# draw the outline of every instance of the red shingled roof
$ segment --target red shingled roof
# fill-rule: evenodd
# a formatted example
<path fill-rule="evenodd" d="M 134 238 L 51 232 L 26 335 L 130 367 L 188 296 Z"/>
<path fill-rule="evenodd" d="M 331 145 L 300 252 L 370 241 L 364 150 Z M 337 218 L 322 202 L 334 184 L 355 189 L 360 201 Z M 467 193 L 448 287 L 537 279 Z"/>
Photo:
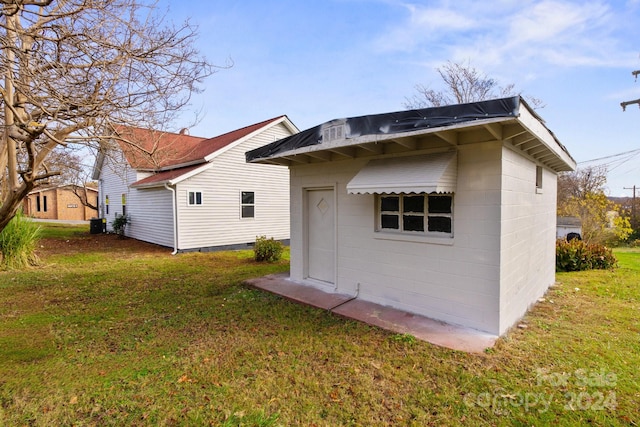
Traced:
<path fill-rule="evenodd" d="M 199 168 L 199 167 L 203 166 L 203 162 L 198 164 L 194 165 L 176 169 L 160 172 L 138 181 L 133 184 L 134 187 L 156 186 L 158 184 L 168 182 L 189 172 Z"/>
<path fill-rule="evenodd" d="M 133 186 L 152 186 L 173 180 L 206 164 L 208 156 L 227 146 L 280 119 L 285 116 L 281 116 L 258 123 L 211 138 L 194 137 L 189 135 L 155 131 L 141 128 L 121 127 L 116 129 L 120 138 L 125 140 L 117 140 L 126 157 L 128 163 L 135 169 L 156 171 L 157 173 L 134 183 Z"/>
<path fill-rule="evenodd" d="M 125 156 L 128 163 L 132 168 L 139 170 L 157 170 L 174 165 L 189 163 L 197 159 L 195 152 L 200 143 L 207 138 L 173 133 L 156 131 L 147 129 L 118 126 L 115 130 L 121 139 L 116 139 Z"/>
<path fill-rule="evenodd" d="M 158 171 L 172 169 L 172 167 L 179 168 L 189 165 L 206 162 L 205 158 L 215 152 L 284 116 L 280 116 L 275 118 L 232 131 L 209 139 L 182 134 L 163 132 L 146 129 L 120 126 L 115 129 L 121 139 L 117 140 L 126 157 L 127 161 L 132 168 L 139 170 L 151 170 Z"/>

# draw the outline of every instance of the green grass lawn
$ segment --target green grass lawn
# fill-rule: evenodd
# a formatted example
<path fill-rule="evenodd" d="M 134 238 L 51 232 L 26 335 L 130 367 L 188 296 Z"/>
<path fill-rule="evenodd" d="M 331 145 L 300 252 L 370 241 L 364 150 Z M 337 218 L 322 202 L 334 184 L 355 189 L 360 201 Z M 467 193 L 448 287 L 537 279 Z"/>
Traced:
<path fill-rule="evenodd" d="M 557 274 L 557 283 L 516 328 L 484 354 L 470 354 L 444 349 L 301 305 L 241 285 L 244 279 L 288 270 L 288 259 L 276 264 L 257 264 L 249 251 L 169 255 L 169 251 L 128 249 L 110 236 L 91 236 L 82 228 L 45 226 L 46 245 L 61 245 L 57 253 L 42 251 L 43 266 L 24 272 L 0 272 L 0 426 L 243 425 L 247 426 L 302 425 L 523 425 L 638 425 L 640 421 L 640 334 L 640 251 L 616 251 L 620 266 L 617 270 Z M 110 242 L 115 245 L 87 243 L 89 238 Z"/>

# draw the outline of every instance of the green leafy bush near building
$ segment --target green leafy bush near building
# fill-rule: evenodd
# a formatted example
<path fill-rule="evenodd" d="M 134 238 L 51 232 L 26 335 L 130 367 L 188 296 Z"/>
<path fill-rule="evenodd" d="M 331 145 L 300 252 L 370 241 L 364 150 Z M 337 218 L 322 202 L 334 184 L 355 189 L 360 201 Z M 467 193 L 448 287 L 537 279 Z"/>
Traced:
<path fill-rule="evenodd" d="M 258 236 L 256 240 L 254 248 L 255 260 L 260 262 L 264 261 L 269 262 L 276 262 L 281 258 L 284 247 L 280 241 L 274 240 L 274 238 L 266 238 L 266 236 Z"/>
<path fill-rule="evenodd" d="M 573 271 L 578 271 L 594 269 L 611 269 L 617 266 L 617 259 L 613 254 L 612 249 L 600 244 L 590 244 L 580 240 L 575 239 L 570 241 L 562 240 L 557 240 L 556 247 L 556 271 L 562 271 L 566 272 Z"/>

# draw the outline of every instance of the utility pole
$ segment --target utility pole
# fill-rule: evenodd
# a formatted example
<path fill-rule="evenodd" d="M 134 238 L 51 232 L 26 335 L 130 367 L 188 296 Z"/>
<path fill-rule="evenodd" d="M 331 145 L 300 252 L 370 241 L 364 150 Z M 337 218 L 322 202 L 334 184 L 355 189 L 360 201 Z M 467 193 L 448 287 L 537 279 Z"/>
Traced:
<path fill-rule="evenodd" d="M 633 104 L 638 104 L 640 107 L 640 99 L 635 99 L 637 100 L 627 101 L 623 102 L 620 104 L 623 110 L 624 111 L 625 111 L 627 106 Z M 634 70 L 636 71 L 632 71 L 632 74 L 636 80 L 640 74 L 640 70 Z"/>
<path fill-rule="evenodd" d="M 635 231 L 637 227 L 636 216 L 636 187 L 635 185 L 632 187 L 623 187 L 623 189 L 628 190 L 633 190 L 632 204 L 631 207 L 631 223 L 632 227 Z"/>

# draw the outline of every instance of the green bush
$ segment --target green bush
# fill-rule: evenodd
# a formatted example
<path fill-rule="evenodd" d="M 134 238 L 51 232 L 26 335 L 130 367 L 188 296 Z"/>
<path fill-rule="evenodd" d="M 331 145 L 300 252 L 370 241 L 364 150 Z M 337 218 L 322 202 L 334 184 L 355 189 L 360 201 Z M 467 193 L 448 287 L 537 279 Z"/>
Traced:
<path fill-rule="evenodd" d="M 617 266 L 617 261 L 611 249 L 599 244 L 589 244 L 577 239 L 569 241 L 558 239 L 556 245 L 556 271 L 579 271 L 593 269 L 611 269 Z"/>
<path fill-rule="evenodd" d="M 280 260 L 284 247 L 282 243 L 272 238 L 267 239 L 266 236 L 258 236 L 256 240 L 254 247 L 255 260 L 260 262 L 264 261 L 271 262 L 275 262 Z"/>
<path fill-rule="evenodd" d="M 130 222 L 128 216 L 123 215 L 117 216 L 116 217 L 111 224 L 113 229 L 115 233 L 122 237 L 125 235 L 125 230 L 127 225 Z"/>
<path fill-rule="evenodd" d="M 0 262 L 0 266 L 3 270 L 22 269 L 31 266 L 38 265 L 39 259 L 35 252 L 41 229 L 37 224 L 25 217 L 21 210 L 14 217 L 0 233 L 0 252 L 3 258 Z"/>

